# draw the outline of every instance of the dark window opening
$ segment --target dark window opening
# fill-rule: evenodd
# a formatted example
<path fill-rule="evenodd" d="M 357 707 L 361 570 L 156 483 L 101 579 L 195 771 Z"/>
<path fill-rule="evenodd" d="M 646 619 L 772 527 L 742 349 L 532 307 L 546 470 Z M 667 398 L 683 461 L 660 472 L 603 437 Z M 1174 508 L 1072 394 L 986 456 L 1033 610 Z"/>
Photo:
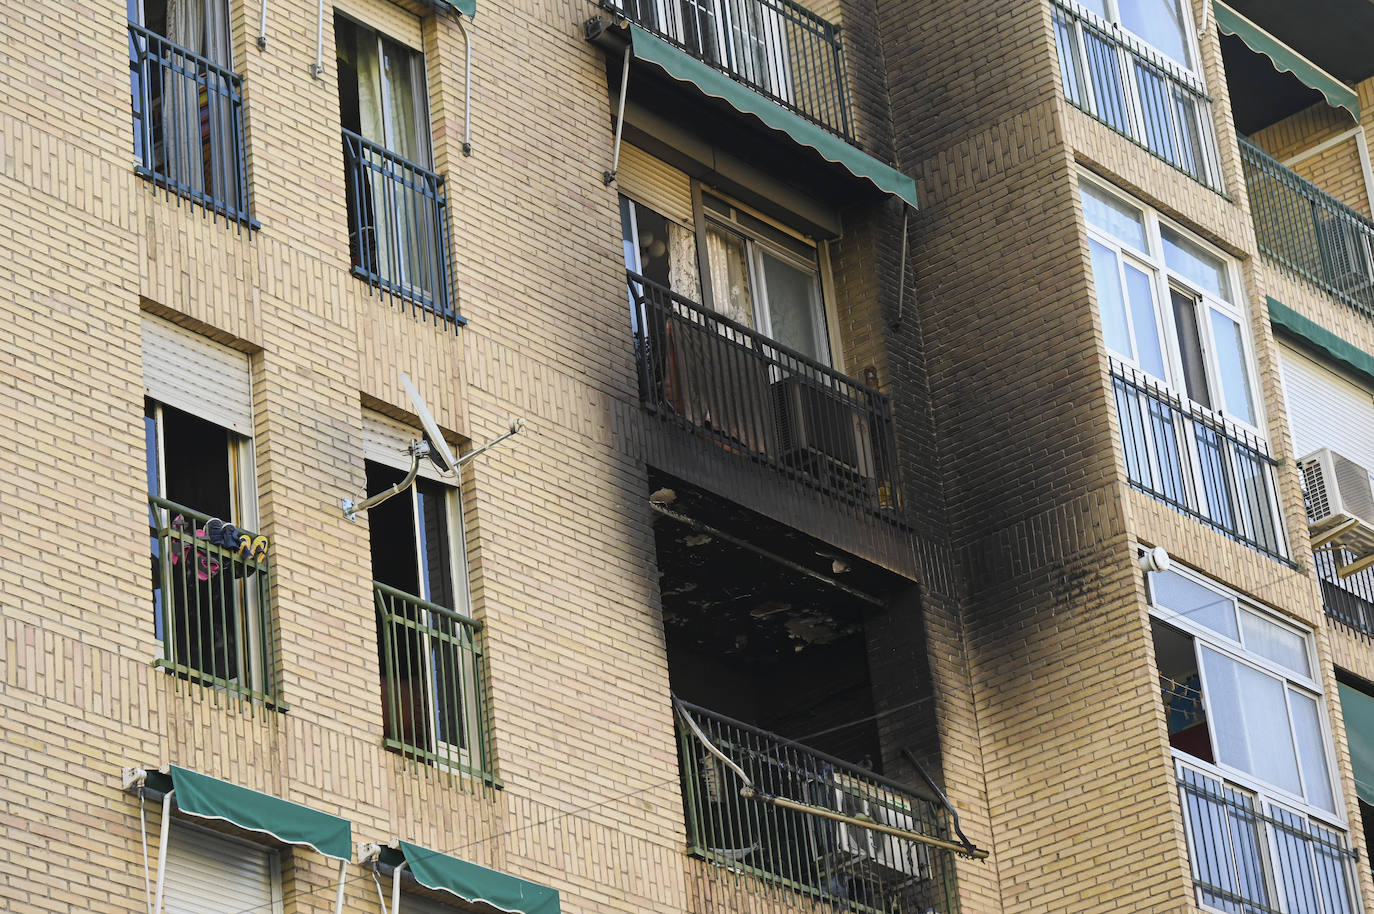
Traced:
<path fill-rule="evenodd" d="M 1210 763 L 1216 762 L 1213 756 L 1194 639 L 1190 636 L 1157 620 L 1152 620 L 1152 631 L 1170 742 L 1173 748 Z"/>

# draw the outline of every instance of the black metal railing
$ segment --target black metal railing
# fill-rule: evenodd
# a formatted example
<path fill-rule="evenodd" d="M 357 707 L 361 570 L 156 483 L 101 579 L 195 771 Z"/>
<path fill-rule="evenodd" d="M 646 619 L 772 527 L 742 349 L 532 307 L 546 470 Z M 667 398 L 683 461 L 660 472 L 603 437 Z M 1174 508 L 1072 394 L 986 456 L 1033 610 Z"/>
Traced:
<path fill-rule="evenodd" d="M 1063 86 L 1067 101 L 1214 191 L 1223 191 L 1219 158 L 1212 120 L 1212 103 L 1199 76 L 1133 38 L 1118 27 L 1071 4 L 1054 0 L 1053 19 Z"/>
<path fill-rule="evenodd" d="M 493 775 L 489 723 L 486 711 L 485 683 L 486 679 L 481 623 L 443 606 L 422 599 L 379 582 L 373 582 L 378 626 L 385 747 L 404 755 L 490 781 Z"/>
<path fill-rule="evenodd" d="M 1276 469 L 1279 462 L 1269 455 L 1267 443 L 1260 437 L 1202 407 L 1179 397 L 1136 369 L 1112 359 L 1111 374 L 1127 472 L 1131 485 L 1230 537 L 1280 561 L 1289 562 L 1287 543 L 1278 508 Z"/>
<path fill-rule="evenodd" d="M 823 19 L 792 0 L 603 0 L 602 7 L 626 18 L 783 107 L 852 142 L 854 138 L 849 109 L 840 27 Z"/>
<path fill-rule="evenodd" d="M 1211 909 L 1260 914 L 1348 914 L 1358 911 L 1356 857 L 1344 834 L 1180 763 L 1176 774 L 1187 825 L 1187 838 L 1197 902 Z"/>
<path fill-rule="evenodd" d="M 271 625 L 274 617 L 267 539 L 165 499 L 148 496 L 156 636 L 163 642 L 163 655 L 157 664 L 189 680 L 222 689 L 239 697 L 271 702 L 274 695 L 273 679 L 275 663 Z"/>
<path fill-rule="evenodd" d="M 239 225 L 256 226 L 249 213 L 249 199 L 244 140 L 241 78 L 233 72 L 132 22 L 128 24 L 129 57 L 135 151 L 140 163 L 138 172 L 169 193 L 185 197 Z"/>
<path fill-rule="evenodd" d="M 745 455 L 847 504 L 897 519 L 900 501 L 892 411 L 888 396 L 633 273 L 627 274 L 633 309 L 642 402 L 652 413 L 718 445 L 722 450 Z"/>
<path fill-rule="evenodd" d="M 984 855 L 959 835 L 946 805 L 869 771 L 805 746 L 697 706 L 676 701 L 679 750 L 689 851 L 715 864 L 752 875 L 811 897 L 831 910 L 916 914 L 957 911 L 954 855 Z M 884 826 L 882 832 L 864 825 Z"/>
<path fill-rule="evenodd" d="M 342 130 L 353 273 L 380 291 L 448 322 L 457 319 L 450 299 L 450 264 L 448 216 L 444 177 L 397 155 L 351 131 Z"/>
<path fill-rule="evenodd" d="M 1333 620 L 1366 639 L 1374 638 L 1374 569 L 1365 569 L 1342 579 L 1338 573 L 1338 568 L 1355 560 L 1358 556 L 1338 547 L 1331 549 L 1316 549 L 1313 557 L 1323 597 L 1326 614 Z"/>
<path fill-rule="evenodd" d="M 1239 143 L 1254 225 L 1261 253 L 1366 316 L 1374 319 L 1374 223 L 1290 170 L 1255 145 L 1242 139 Z"/>

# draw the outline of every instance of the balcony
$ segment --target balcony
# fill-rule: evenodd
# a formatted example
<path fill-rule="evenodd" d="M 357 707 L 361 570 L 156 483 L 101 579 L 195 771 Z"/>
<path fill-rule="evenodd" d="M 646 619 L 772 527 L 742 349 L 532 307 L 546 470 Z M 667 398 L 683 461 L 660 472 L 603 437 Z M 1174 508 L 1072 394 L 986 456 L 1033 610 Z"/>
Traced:
<path fill-rule="evenodd" d="M 450 300 L 449 232 L 444 177 L 395 154 L 350 130 L 342 130 L 352 272 L 382 294 L 406 303 L 417 313 L 432 314 L 438 320 L 461 322 Z"/>
<path fill-rule="evenodd" d="M 168 192 L 190 200 L 240 226 L 257 227 L 250 215 L 243 129 L 241 80 L 240 76 L 132 22 L 128 24 L 130 77 L 135 153 L 139 162 L 137 172 Z"/>
<path fill-rule="evenodd" d="M 658 0 L 603 0 L 602 7 L 627 19 L 770 100 L 850 142 L 854 142 L 839 28 L 791 0 L 697 0 L 685 3 L 669 3 Z"/>
<path fill-rule="evenodd" d="M 715 865 L 742 872 L 809 897 L 836 910 L 909 914 L 957 910 L 954 856 L 987 857 L 960 833 L 956 816 L 932 784 L 928 794 L 920 793 L 876 774 L 805 746 L 686 702 L 675 700 L 689 852 Z"/>
<path fill-rule="evenodd" d="M 712 450 L 752 461 L 804 488 L 870 516 L 898 520 L 900 500 L 891 404 L 887 396 L 634 273 L 628 273 L 642 405 L 654 416 L 712 446 Z"/>
<path fill-rule="evenodd" d="M 493 780 L 492 751 L 484 688 L 486 678 L 481 623 L 455 611 L 374 581 L 385 747 L 410 758 L 487 781 Z"/>
<path fill-rule="evenodd" d="M 1306 914 L 1318 912 L 1351 912 L 1359 909 L 1357 897 L 1356 853 L 1349 848 L 1345 835 L 1310 818 L 1179 762 L 1177 766 L 1178 785 L 1185 816 L 1187 838 L 1197 902 L 1210 909 L 1261 914 Z"/>
<path fill-rule="evenodd" d="M 1336 547 L 1337 553 L 1327 549 L 1315 549 L 1313 557 L 1320 584 L 1327 617 L 1366 639 L 1374 638 L 1374 569 L 1362 570 L 1342 580 L 1336 572 L 1340 565 L 1354 560 L 1355 556 Z"/>
<path fill-rule="evenodd" d="M 1250 142 L 1239 141 L 1253 220 L 1261 253 L 1284 269 L 1291 271 L 1367 317 L 1374 318 L 1374 223 L 1296 174 Z"/>
<path fill-rule="evenodd" d="M 1291 562 L 1278 508 L 1276 472 L 1278 461 L 1270 456 L 1265 440 L 1214 413 L 1177 396 L 1132 367 L 1112 359 L 1111 374 L 1127 472 L 1131 485 L 1232 539 L 1286 564 Z"/>
<path fill-rule="evenodd" d="M 219 520 L 158 497 L 149 496 L 150 543 L 156 635 L 163 645 L 163 655 L 156 664 L 185 679 L 215 688 L 235 697 L 271 703 L 273 699 L 274 641 L 270 624 L 274 616 L 267 540 L 247 531 L 228 528 Z"/>
<path fill-rule="evenodd" d="M 1092 14 L 1075 3 L 1054 0 L 1053 16 L 1063 88 L 1067 101 L 1172 166 L 1219 193 L 1223 189 L 1212 119 L 1212 101 L 1199 77 L 1144 44 L 1119 27 Z"/>

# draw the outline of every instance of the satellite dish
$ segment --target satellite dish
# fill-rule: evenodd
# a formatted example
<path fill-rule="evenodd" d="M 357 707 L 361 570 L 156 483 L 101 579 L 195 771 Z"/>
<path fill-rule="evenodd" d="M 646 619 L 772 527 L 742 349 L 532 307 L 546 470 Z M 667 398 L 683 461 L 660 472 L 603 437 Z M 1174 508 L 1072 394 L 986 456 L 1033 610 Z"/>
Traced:
<path fill-rule="evenodd" d="M 423 428 L 425 437 L 430 446 L 428 456 L 442 474 L 451 475 L 456 472 L 459 463 L 452 453 L 437 424 L 414 384 L 406 373 L 402 372 L 400 378 Z"/>

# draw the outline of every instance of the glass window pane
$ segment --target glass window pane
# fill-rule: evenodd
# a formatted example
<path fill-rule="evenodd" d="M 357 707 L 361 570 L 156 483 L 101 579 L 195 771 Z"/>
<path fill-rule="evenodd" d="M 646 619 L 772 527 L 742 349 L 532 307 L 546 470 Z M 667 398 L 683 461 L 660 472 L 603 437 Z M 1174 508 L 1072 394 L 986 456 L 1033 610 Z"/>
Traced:
<path fill-rule="evenodd" d="M 1205 682 L 1204 689 L 1220 762 L 1251 774 L 1296 795 L 1301 795 L 1301 786 L 1282 682 L 1203 646 L 1201 652 Z"/>
<path fill-rule="evenodd" d="M 822 363 L 830 364 L 830 353 L 820 298 L 818 278 L 814 271 L 802 270 L 766 252 L 761 253 L 764 276 L 764 283 L 772 337 L 782 344 Z"/>
<path fill-rule="evenodd" d="M 1311 675 L 1305 637 L 1247 610 L 1242 609 L 1240 618 L 1243 643 L 1247 649 L 1267 658 L 1299 675 L 1307 677 Z"/>
<path fill-rule="evenodd" d="M 1154 605 L 1166 608 L 1234 640 L 1239 640 L 1233 600 L 1174 572 L 1158 572 L 1150 575 L 1151 592 Z"/>
<path fill-rule="evenodd" d="M 1099 191 L 1090 184 L 1080 184 L 1084 216 L 1088 223 L 1141 250 L 1146 250 L 1145 233 L 1142 215 L 1138 210 L 1110 195 Z"/>
<path fill-rule="evenodd" d="M 1177 290 L 1171 289 L 1171 298 L 1175 329 L 1183 371 L 1185 394 L 1196 403 L 1211 409 L 1212 401 L 1208 387 L 1195 301 L 1189 296 Z"/>
<path fill-rule="evenodd" d="M 1109 349 L 1129 360 L 1135 360 L 1129 334 L 1125 302 L 1118 269 L 1118 261 L 1115 251 L 1095 240 L 1089 239 L 1093 276 L 1103 327 L 1105 342 Z"/>
<path fill-rule="evenodd" d="M 1335 811 L 1335 801 L 1320 722 L 1319 710 L 1315 699 L 1290 687 L 1288 691 L 1297 747 L 1307 798 L 1313 805 L 1329 811 Z"/>
<path fill-rule="evenodd" d="M 1168 228 L 1162 226 L 1161 233 L 1166 263 L 1172 270 L 1196 284 L 1197 288 L 1225 301 L 1231 301 L 1227 276 L 1223 262 Z"/>
<path fill-rule="evenodd" d="M 1138 351 L 1138 362 L 1143 369 L 1158 379 L 1165 379 L 1162 350 L 1156 315 L 1153 284 L 1149 275 L 1127 262 L 1125 269 L 1131 319 Z"/>
<path fill-rule="evenodd" d="M 1212 308 L 1210 314 L 1222 389 L 1226 410 L 1230 414 L 1252 425 L 1256 423 L 1255 413 L 1245 358 L 1245 352 L 1240 325 L 1234 320 Z"/>
<path fill-rule="evenodd" d="M 707 228 L 707 250 L 713 305 L 717 312 L 752 329 L 755 325 L 754 314 L 744 240 L 713 225 Z"/>
<path fill-rule="evenodd" d="M 1126 28 L 1175 61 L 1186 67 L 1190 66 L 1190 62 L 1183 13 L 1179 0 L 1118 0 L 1122 26 Z"/>
<path fill-rule="evenodd" d="M 423 580 L 423 590 L 420 595 L 434 603 L 453 609 L 463 609 L 458 604 L 453 569 L 453 556 L 448 527 L 448 487 L 421 478 L 415 482 L 418 496 L 416 500 L 417 522 L 420 533 L 420 570 Z"/>

